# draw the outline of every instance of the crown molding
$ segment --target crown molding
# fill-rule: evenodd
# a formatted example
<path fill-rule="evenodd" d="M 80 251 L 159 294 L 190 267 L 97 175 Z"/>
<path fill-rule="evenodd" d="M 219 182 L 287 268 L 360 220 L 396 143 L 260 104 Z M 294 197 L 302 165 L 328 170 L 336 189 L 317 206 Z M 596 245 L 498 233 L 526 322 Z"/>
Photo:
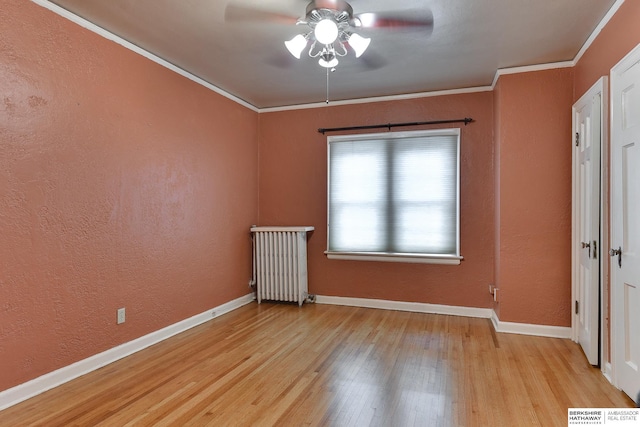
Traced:
<path fill-rule="evenodd" d="M 383 102 L 405 100 L 432 97 L 464 94 L 491 91 L 493 88 L 489 86 L 474 87 L 426 92 L 413 93 L 397 95 L 352 99 L 318 103 L 302 104 L 278 107 L 260 108 L 259 113 L 266 113 L 295 110 L 320 108 L 359 104 Z"/>
<path fill-rule="evenodd" d="M 134 52 L 235 102 L 257 113 L 266 113 L 329 107 L 404 100 L 492 91 L 495 87 L 500 77 L 506 75 L 574 67 L 593 43 L 602 30 L 609 22 L 622 5 L 625 0 L 617 0 L 612 6 L 590 35 L 573 60 L 569 61 L 550 63 L 498 69 L 490 86 L 484 86 L 425 92 L 335 101 L 328 103 L 313 103 L 275 107 L 259 108 L 187 71 L 167 61 L 99 26 L 47 0 L 30 0 L 33 2 L 85 28 Z"/>
<path fill-rule="evenodd" d="M 576 56 L 573 61 L 575 67 L 584 54 L 590 47 L 602 30 L 609 22 L 623 4 L 625 0 L 617 0 L 612 6 L 607 13 L 596 27 L 581 48 Z"/>
<path fill-rule="evenodd" d="M 229 93 L 197 76 L 173 64 L 142 48 L 103 28 L 47 0 L 30 0 L 34 3 L 53 12 L 54 13 L 75 23 L 80 26 L 101 36 L 158 64 L 198 84 L 255 112 L 259 112 L 258 108 L 236 96 Z"/>
<path fill-rule="evenodd" d="M 506 75 L 517 74 L 541 71 L 564 68 L 570 68 L 575 65 L 574 61 L 563 61 L 565 62 L 560 62 L 541 64 L 507 68 L 502 68 L 497 70 L 495 75 L 491 87 L 492 91 L 494 89 L 500 77 Z"/>

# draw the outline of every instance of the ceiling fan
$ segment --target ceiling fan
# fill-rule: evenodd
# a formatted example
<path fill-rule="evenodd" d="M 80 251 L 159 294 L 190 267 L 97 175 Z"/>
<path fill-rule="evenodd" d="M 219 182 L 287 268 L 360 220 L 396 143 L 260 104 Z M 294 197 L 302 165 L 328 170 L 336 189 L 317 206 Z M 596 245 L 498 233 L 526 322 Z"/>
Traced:
<path fill-rule="evenodd" d="M 350 50 L 354 52 L 357 59 L 364 54 L 372 40 L 357 33 L 360 29 L 388 29 L 395 30 L 418 29 L 429 35 L 433 28 L 433 14 L 427 9 L 385 13 L 373 12 L 355 14 L 351 5 L 343 0 L 313 0 L 307 5 L 304 17 L 299 18 L 287 15 L 251 7 L 229 4 L 225 12 L 225 20 L 232 21 L 268 22 L 302 26 L 304 32 L 283 43 L 294 58 L 300 59 L 303 52 L 308 48 L 308 57 L 317 58 L 320 66 L 333 70 L 339 63 L 339 58 L 347 55 Z"/>

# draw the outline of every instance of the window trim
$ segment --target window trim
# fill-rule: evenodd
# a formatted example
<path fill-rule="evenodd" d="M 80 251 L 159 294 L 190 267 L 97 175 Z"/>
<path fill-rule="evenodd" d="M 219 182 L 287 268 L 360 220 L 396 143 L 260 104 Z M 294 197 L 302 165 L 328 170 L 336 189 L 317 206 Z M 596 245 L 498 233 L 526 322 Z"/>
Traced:
<path fill-rule="evenodd" d="M 326 251 L 324 252 L 328 259 L 367 261 L 397 262 L 412 263 L 436 264 L 447 265 L 459 265 L 464 258 L 462 256 L 426 254 L 396 253 L 368 252 L 344 252 Z"/>
<path fill-rule="evenodd" d="M 440 129 L 413 131 L 391 132 L 350 135 L 327 136 L 327 239 L 325 255 L 328 259 L 370 261 L 417 263 L 453 265 L 459 265 L 464 258 L 460 253 L 460 184 L 461 180 L 460 159 L 461 128 L 445 128 Z M 457 169 L 456 196 L 456 254 L 393 253 L 389 252 L 367 252 L 333 251 L 328 250 L 329 246 L 330 226 L 330 200 L 331 177 L 330 171 L 331 147 L 331 142 L 385 139 L 393 139 L 412 138 L 426 136 L 436 136 L 439 135 L 455 135 L 457 139 L 456 165 Z"/>

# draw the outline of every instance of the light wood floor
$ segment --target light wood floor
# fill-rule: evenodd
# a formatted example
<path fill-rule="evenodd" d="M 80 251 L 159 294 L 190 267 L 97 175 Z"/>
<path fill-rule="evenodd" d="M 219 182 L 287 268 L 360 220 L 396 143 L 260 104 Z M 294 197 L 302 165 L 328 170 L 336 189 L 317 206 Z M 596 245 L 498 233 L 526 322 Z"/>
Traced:
<path fill-rule="evenodd" d="M 190 426 L 372 426 L 566 426 L 568 407 L 633 407 L 633 402 L 609 384 L 597 369 L 589 366 L 577 345 L 567 340 L 494 333 L 490 320 L 322 305 L 290 305 L 253 303 L 4 411 L 0 412 L 0 426 L 40 425 L 45 426 Z"/>

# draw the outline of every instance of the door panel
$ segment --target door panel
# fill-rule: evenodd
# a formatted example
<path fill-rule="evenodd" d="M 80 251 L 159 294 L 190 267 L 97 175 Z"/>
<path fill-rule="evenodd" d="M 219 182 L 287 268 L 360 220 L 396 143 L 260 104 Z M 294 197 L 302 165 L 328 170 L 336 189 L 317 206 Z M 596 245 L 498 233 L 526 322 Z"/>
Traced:
<path fill-rule="evenodd" d="M 601 79 L 573 106 L 574 118 L 574 133 L 576 137 L 574 151 L 574 182 L 573 199 L 574 211 L 572 263 L 573 267 L 573 290 L 576 303 L 574 325 L 577 330 L 574 337 L 581 345 L 589 362 L 594 365 L 599 364 L 600 354 L 600 251 L 601 167 L 600 160 L 602 133 L 602 107 L 605 79 Z"/>
<path fill-rule="evenodd" d="M 633 327 L 626 327 L 624 338 L 624 363 L 628 365 L 633 371 L 637 371 L 640 364 L 638 358 L 640 355 L 640 333 L 635 333 Z M 624 283 L 624 323 L 629 326 L 636 325 L 640 322 L 640 318 L 636 302 L 639 300 L 637 287 L 629 283 Z"/>
<path fill-rule="evenodd" d="M 637 255 L 640 217 L 640 210 L 638 206 L 640 195 L 638 186 L 640 175 L 638 171 L 640 164 L 640 150 L 637 144 L 632 143 L 622 146 L 622 251 L 625 259 Z M 637 286 L 640 278 L 632 277 L 633 282 L 624 281 L 623 285 L 623 299 L 624 313 L 622 321 L 624 325 L 624 363 L 628 365 L 631 371 L 638 372 L 640 350 L 638 346 L 640 339 L 640 323 L 638 312 L 640 308 L 640 300 Z M 624 97 L 623 106 L 631 100 Z M 625 110 L 625 118 L 630 117 Z M 634 124 L 626 129 L 628 129 L 638 125 Z M 640 96 L 636 96 L 637 100 L 640 100 Z"/>
<path fill-rule="evenodd" d="M 640 210 L 640 46 L 612 69 L 612 108 L 611 183 L 611 253 L 612 313 L 612 356 L 615 384 L 635 400 L 640 388 Z"/>
<path fill-rule="evenodd" d="M 640 219 L 640 210 L 638 206 L 640 199 L 637 186 L 640 176 L 637 165 L 640 165 L 640 151 L 636 143 L 631 143 L 622 147 L 622 213 L 623 220 L 622 235 L 623 242 L 622 245 L 624 255 L 636 254 L 638 246 L 638 238 Z"/>

